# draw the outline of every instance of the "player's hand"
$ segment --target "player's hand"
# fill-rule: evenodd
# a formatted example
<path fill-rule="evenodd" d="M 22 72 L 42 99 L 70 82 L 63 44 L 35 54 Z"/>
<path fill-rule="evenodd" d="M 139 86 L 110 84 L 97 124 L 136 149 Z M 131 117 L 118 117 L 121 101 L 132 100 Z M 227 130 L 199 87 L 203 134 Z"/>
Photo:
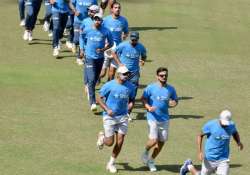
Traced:
<path fill-rule="evenodd" d="M 52 3 L 52 6 L 55 2 L 55 0 L 50 0 L 51 1 L 49 1 L 51 5 Z"/>
<path fill-rule="evenodd" d="M 238 146 L 239 150 L 243 150 L 243 146 L 244 147 L 242 143 L 240 142 L 239 141 Z"/>
<path fill-rule="evenodd" d="M 174 100 L 169 100 L 169 105 L 168 103 L 169 107 L 175 107 L 177 104 L 178 103 Z"/>
<path fill-rule="evenodd" d="M 140 60 L 140 66 L 144 66 L 145 62 L 144 60 Z"/>
<path fill-rule="evenodd" d="M 107 112 L 108 116 L 112 116 L 113 115 L 113 111 L 110 109 L 109 109 L 105 112 Z"/>
<path fill-rule="evenodd" d="M 79 56 L 82 60 L 84 57 L 84 53 L 81 49 Z"/>
<path fill-rule="evenodd" d="M 79 16 L 81 14 L 77 11 L 75 11 L 74 14 L 75 16 Z"/>
<path fill-rule="evenodd" d="M 98 53 L 104 52 L 104 49 L 100 48 L 97 48 L 96 51 Z"/>
<path fill-rule="evenodd" d="M 202 152 L 201 151 L 198 155 L 198 159 L 201 161 L 203 161 L 203 159 L 204 157 Z"/>
<path fill-rule="evenodd" d="M 156 109 L 156 107 L 152 106 L 148 106 L 147 109 L 149 112 L 154 112 Z"/>

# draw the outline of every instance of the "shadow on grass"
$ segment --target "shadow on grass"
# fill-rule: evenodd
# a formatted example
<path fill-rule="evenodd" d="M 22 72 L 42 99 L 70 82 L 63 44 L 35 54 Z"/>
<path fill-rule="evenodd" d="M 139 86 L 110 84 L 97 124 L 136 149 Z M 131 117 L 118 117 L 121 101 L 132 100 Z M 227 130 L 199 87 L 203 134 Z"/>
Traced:
<path fill-rule="evenodd" d="M 138 88 L 141 89 L 143 89 L 147 87 L 147 85 L 141 84 L 139 84 Z"/>
<path fill-rule="evenodd" d="M 180 115 L 170 115 L 170 118 L 171 120 L 176 119 L 180 119 L 180 118 L 188 120 L 186 119 L 199 119 L 204 118 L 204 116 L 198 115 L 186 115 L 182 114 Z M 146 120 L 146 112 L 136 112 L 132 111 L 134 112 L 132 113 L 136 115 L 134 116 L 133 120 Z"/>
<path fill-rule="evenodd" d="M 171 164 L 169 165 L 156 165 L 157 170 L 160 171 L 167 171 L 175 173 L 178 173 L 182 165 L 175 164 Z M 130 166 L 129 163 L 117 163 L 117 165 L 119 165 L 123 166 L 123 169 L 117 169 L 120 171 L 139 171 L 137 172 L 144 171 L 149 171 L 148 167 L 147 166 L 135 167 Z M 230 168 L 235 168 L 242 167 L 242 165 L 240 164 L 232 164 L 231 163 Z M 199 170 L 201 169 L 201 165 L 193 165 Z"/>
<path fill-rule="evenodd" d="M 60 59 L 59 60 L 61 59 L 68 58 L 74 58 L 74 56 L 72 55 L 65 55 L 61 56 L 57 56 L 56 59 Z"/>
<path fill-rule="evenodd" d="M 34 38 L 33 41 L 50 41 L 52 44 L 52 40 L 50 39 L 44 39 L 38 38 Z"/>
<path fill-rule="evenodd" d="M 182 96 L 183 97 L 178 97 L 178 100 L 191 100 L 195 97 Z"/>
<path fill-rule="evenodd" d="M 33 41 L 28 43 L 30 44 L 28 45 L 38 45 L 36 44 L 43 45 L 52 45 L 51 41 L 50 43 L 46 42 L 38 42 L 34 41 L 36 42 Z"/>
<path fill-rule="evenodd" d="M 142 31 L 155 30 L 159 31 L 168 30 L 174 30 L 172 29 L 176 30 L 179 28 L 175 26 L 171 26 L 169 27 L 130 27 L 130 31 Z"/>

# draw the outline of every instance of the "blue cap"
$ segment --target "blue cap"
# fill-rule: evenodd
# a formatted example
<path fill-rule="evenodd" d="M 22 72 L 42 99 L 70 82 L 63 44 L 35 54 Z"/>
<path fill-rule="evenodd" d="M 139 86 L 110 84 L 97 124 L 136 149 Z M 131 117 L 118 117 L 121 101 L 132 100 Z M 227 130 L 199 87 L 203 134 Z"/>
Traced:
<path fill-rule="evenodd" d="M 139 38 L 139 32 L 135 31 L 132 31 L 130 34 L 130 38 L 131 40 L 136 39 L 138 40 Z"/>

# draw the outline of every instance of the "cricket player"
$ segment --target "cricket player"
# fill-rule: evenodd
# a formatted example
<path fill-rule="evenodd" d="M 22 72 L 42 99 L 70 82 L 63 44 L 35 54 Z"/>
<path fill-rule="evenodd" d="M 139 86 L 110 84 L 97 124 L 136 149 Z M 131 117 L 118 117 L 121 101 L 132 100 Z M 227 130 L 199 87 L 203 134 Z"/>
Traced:
<path fill-rule="evenodd" d="M 232 135 L 234 139 L 239 148 L 239 150 L 243 150 L 243 144 L 241 143 L 240 136 L 238 132 L 234 122 L 232 120 L 232 113 L 228 110 L 223 110 L 220 114 L 218 119 L 210 120 L 203 126 L 202 131 L 197 137 L 198 153 L 199 158 L 202 163 L 202 167 L 200 172 L 194 167 L 190 159 L 186 160 L 180 170 L 180 175 L 186 175 L 189 171 L 193 175 L 210 175 L 215 172 L 217 175 L 229 175 L 229 151 L 230 139 Z M 204 154 L 202 148 L 202 143 L 204 136 L 208 139 L 206 139 Z"/>
<path fill-rule="evenodd" d="M 127 38 L 129 31 L 128 23 L 127 19 L 123 16 L 120 15 L 121 11 L 121 4 L 117 2 L 115 2 L 111 4 L 111 14 L 105 17 L 103 21 L 103 25 L 111 31 L 112 36 L 115 43 L 115 45 L 119 45 L 121 42 Z M 106 57 L 104 63 L 105 61 L 105 63 L 102 70 L 101 77 L 104 77 L 108 68 L 109 68 L 109 80 L 112 80 L 114 77 L 116 69 L 118 66 L 113 59 Z M 112 62 L 112 63 L 110 66 L 110 62 Z"/>
<path fill-rule="evenodd" d="M 99 131 L 97 145 L 99 149 L 102 149 L 104 145 L 109 146 L 109 147 L 114 145 L 111 157 L 106 167 L 107 170 L 112 173 L 118 172 L 115 166 L 115 162 L 122 148 L 123 142 L 128 129 L 128 114 L 131 110 L 133 106 L 133 102 L 135 97 L 135 86 L 127 80 L 129 74 L 129 70 L 124 66 L 122 66 L 117 69 L 117 74 L 116 79 L 110 81 L 103 85 L 99 92 L 100 96 L 97 99 L 98 102 L 103 109 L 104 110 L 103 115 L 103 121 L 104 133 Z"/>
<path fill-rule="evenodd" d="M 168 73 L 168 69 L 163 67 L 159 67 L 156 72 L 156 77 L 157 81 L 147 86 L 143 93 L 142 98 L 141 98 L 147 111 L 147 119 L 149 132 L 148 136 L 148 140 L 145 146 L 145 149 L 141 157 L 144 164 L 146 164 L 151 172 L 157 171 L 154 161 L 156 157 L 157 157 L 168 138 L 169 122 L 170 118 L 169 117 L 169 113 L 168 109 L 171 107 L 175 107 L 178 103 L 178 99 L 175 88 L 171 85 L 167 83 Z M 149 153 L 152 148 L 152 154 Z"/>
<path fill-rule="evenodd" d="M 85 42 L 84 43 L 80 43 L 80 57 L 84 57 L 82 56 L 85 55 L 85 67 L 86 77 L 88 88 L 89 102 L 91 106 L 91 111 L 95 112 L 97 110 L 95 94 L 95 87 L 101 71 L 104 59 L 104 51 L 105 51 L 113 46 L 113 39 L 110 31 L 104 27 L 102 25 L 102 20 L 103 20 L 101 15 L 97 13 L 97 14 L 94 15 L 94 23 L 91 28 L 88 29 L 83 31 L 82 36 L 81 42 Z M 85 49 L 84 47 L 85 44 Z"/>

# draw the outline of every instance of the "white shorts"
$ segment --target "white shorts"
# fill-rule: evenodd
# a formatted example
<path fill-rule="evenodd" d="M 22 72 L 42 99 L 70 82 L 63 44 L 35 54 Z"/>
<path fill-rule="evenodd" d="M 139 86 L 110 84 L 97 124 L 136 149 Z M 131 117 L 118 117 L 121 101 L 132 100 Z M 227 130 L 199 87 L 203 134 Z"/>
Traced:
<path fill-rule="evenodd" d="M 202 164 L 202 168 L 200 174 L 201 175 L 211 175 L 212 173 L 216 173 L 218 175 L 228 175 L 229 173 L 229 160 L 215 161 L 209 161 L 205 159 L 204 159 Z"/>
<path fill-rule="evenodd" d="M 168 140 L 168 135 L 169 121 L 160 122 L 149 120 L 148 121 L 149 135 L 149 139 L 156 139 L 162 142 L 164 142 Z"/>
<path fill-rule="evenodd" d="M 103 69 L 105 69 L 110 67 L 110 65 L 112 58 L 106 57 L 104 58 L 104 62 L 102 68 Z"/>
<path fill-rule="evenodd" d="M 128 126 L 128 117 L 127 115 L 116 117 L 116 118 L 108 116 L 109 115 L 107 115 L 103 117 L 103 121 L 105 137 L 110 137 L 114 135 L 116 131 L 117 132 L 120 134 L 126 135 L 127 134 Z"/>

